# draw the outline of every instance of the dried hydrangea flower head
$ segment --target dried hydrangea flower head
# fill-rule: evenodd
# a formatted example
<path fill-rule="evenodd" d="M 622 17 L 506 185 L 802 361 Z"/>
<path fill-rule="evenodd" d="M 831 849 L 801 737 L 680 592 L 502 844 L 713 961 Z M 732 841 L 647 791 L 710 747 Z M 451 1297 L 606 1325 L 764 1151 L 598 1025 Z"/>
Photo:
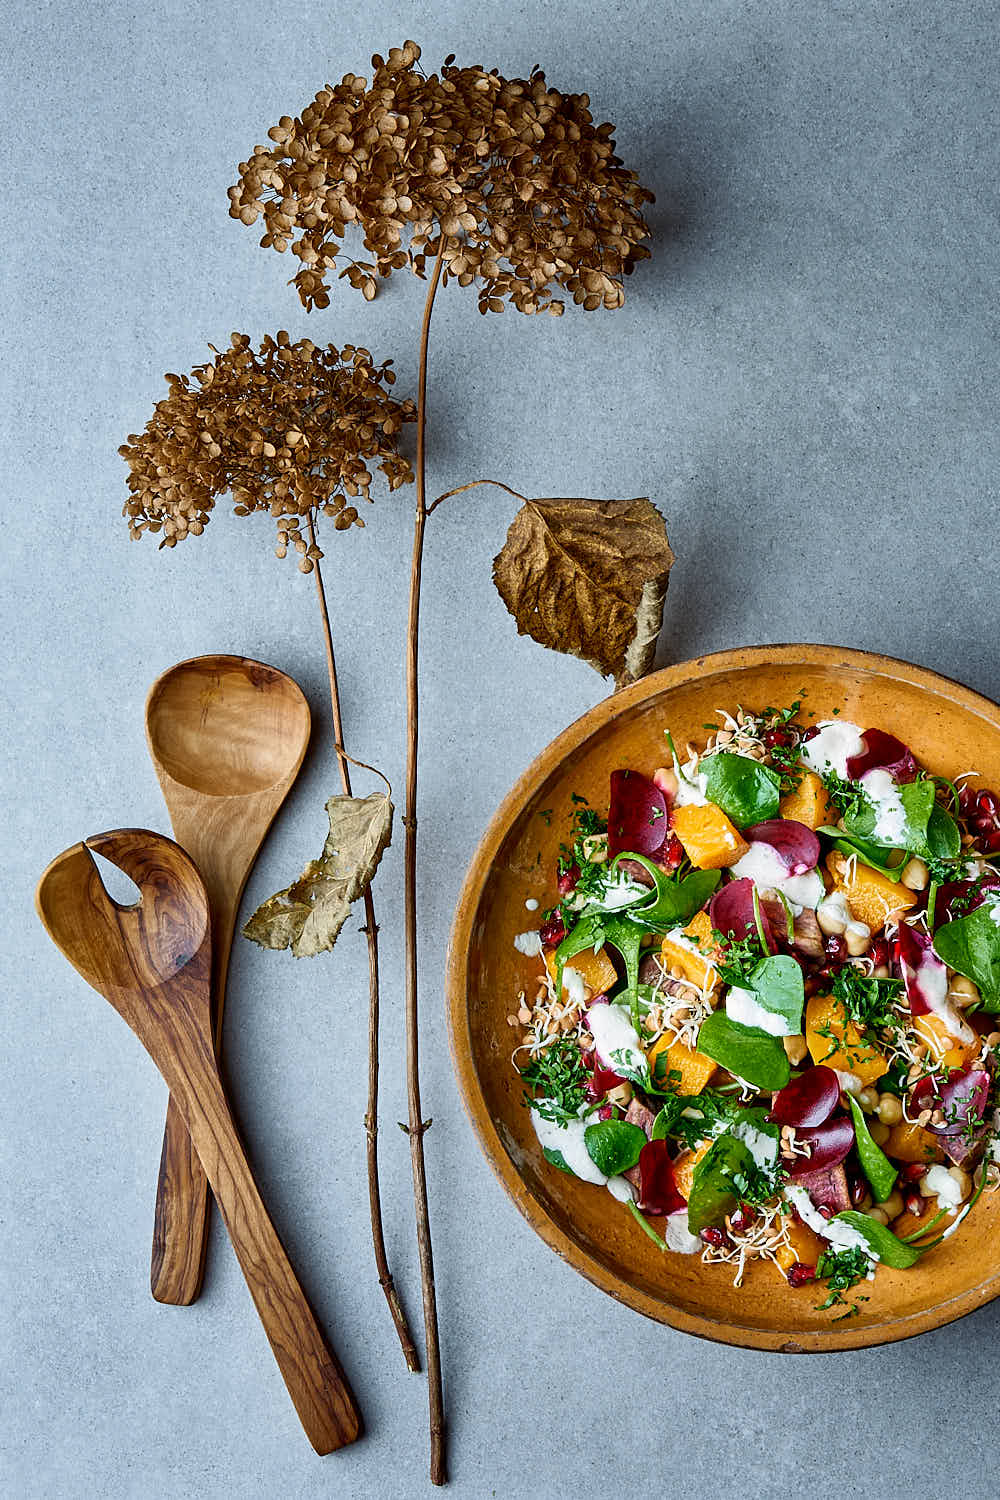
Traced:
<path fill-rule="evenodd" d="M 247 334 L 233 333 L 230 348 L 199 366 L 188 375 L 166 374 L 169 394 L 158 403 L 142 435 L 132 434 L 119 451 L 128 464 L 129 499 L 123 509 L 134 539 L 146 531 L 162 534 L 160 546 L 172 547 L 189 535 L 202 533 L 217 497 L 231 491 L 237 516 L 268 510 L 277 523 L 277 555 L 285 557 L 289 544 L 301 555 L 300 569 L 308 573 L 322 552 L 301 533 L 320 509 L 340 531 L 363 522 L 351 500 L 368 499 L 374 461 L 393 490 L 414 479 L 412 467 L 396 446 L 403 425 L 416 417 L 413 402 L 394 400 L 388 390 L 396 379 L 389 360 L 376 367 L 368 349 L 319 347 L 307 339 L 292 343 L 284 330 L 254 349 Z"/>
<path fill-rule="evenodd" d="M 268 132 L 272 145 L 257 145 L 230 192 L 230 215 L 251 226 L 264 215 L 263 246 L 292 251 L 303 264 L 293 280 L 306 308 L 328 306 L 330 276 L 345 278 L 369 300 L 376 294 L 376 279 L 408 265 L 423 276 L 427 255 L 437 255 L 439 233 L 445 236 L 444 275 L 478 287 L 480 311 L 502 311 L 505 298 L 523 313 L 563 312 L 555 291 L 562 289 L 587 310 L 619 307 L 624 300 L 623 276 L 650 253 L 641 243 L 650 234 L 641 210 L 653 197 L 616 155 L 612 124 L 594 125 L 586 94 L 563 95 L 536 68 L 528 79 L 509 79 L 479 66 L 458 68 L 449 56 L 439 74 L 423 75 L 416 67 L 421 48 L 410 42 L 374 58 L 372 81 L 348 73 L 338 86 L 325 86 L 298 119 L 286 116 Z M 352 224 L 361 227 L 370 260 L 349 259 L 338 269 L 345 234 Z"/>

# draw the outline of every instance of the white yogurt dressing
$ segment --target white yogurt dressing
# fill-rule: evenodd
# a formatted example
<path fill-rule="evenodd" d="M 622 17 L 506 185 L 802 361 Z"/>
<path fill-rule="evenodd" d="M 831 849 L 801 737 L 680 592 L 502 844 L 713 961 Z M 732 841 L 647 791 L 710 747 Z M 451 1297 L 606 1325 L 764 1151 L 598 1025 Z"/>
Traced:
<path fill-rule="evenodd" d="M 639 899 L 649 897 L 651 893 L 650 887 L 641 884 L 619 870 L 613 879 L 607 882 L 601 895 L 599 905 L 606 911 L 616 911 L 632 905 Z"/>
<path fill-rule="evenodd" d="M 586 990 L 585 981 L 579 971 L 567 965 L 563 971 L 563 989 L 570 1003 L 583 1006 L 586 1000 Z"/>
<path fill-rule="evenodd" d="M 990 1142 L 988 1150 L 988 1154 L 993 1161 L 1000 1164 L 1000 1107 L 994 1109 L 992 1120 L 993 1138 Z"/>
<path fill-rule="evenodd" d="M 539 930 L 529 930 L 514 936 L 514 947 L 518 952 L 527 957 L 539 956 L 542 952 L 542 942 Z"/>
<path fill-rule="evenodd" d="M 915 971 L 915 977 L 921 995 L 931 1012 L 942 1020 L 949 1034 L 965 1044 L 970 1044 L 976 1040 L 976 1034 L 963 1018 L 958 1009 L 948 997 L 948 971 L 946 966 L 931 949 L 923 953 L 919 967 Z"/>
<path fill-rule="evenodd" d="M 537 910 L 539 906 L 538 900 L 534 898 L 527 898 L 524 903 L 525 908 L 530 912 L 533 912 Z"/>
<path fill-rule="evenodd" d="M 857 1095 L 862 1091 L 864 1084 L 858 1076 L 849 1071 L 834 1069 L 840 1089 L 845 1093 L 852 1095 Z"/>
<path fill-rule="evenodd" d="M 793 1205 L 803 1222 L 818 1235 L 829 1242 L 837 1250 L 861 1249 L 872 1262 L 880 1258 L 860 1231 L 836 1218 L 827 1221 L 812 1202 L 805 1188 L 794 1184 L 786 1184 L 784 1191 L 785 1200 Z"/>
<path fill-rule="evenodd" d="M 753 992 L 740 986 L 731 986 L 727 994 L 725 1004 L 725 1010 L 728 1017 L 735 1022 L 750 1027 L 756 1027 L 776 1037 L 796 1034 L 788 1024 L 786 1017 L 769 1010 L 763 1006 Z"/>
<path fill-rule="evenodd" d="M 647 1061 L 639 1036 L 632 1023 L 628 1011 L 622 1006 L 612 1003 L 603 1003 L 589 1007 L 586 1018 L 587 1024 L 594 1039 L 596 1051 L 604 1065 L 621 1074 L 627 1073 L 644 1077 L 647 1070 Z"/>
<path fill-rule="evenodd" d="M 927 1169 L 924 1180 L 928 1190 L 928 1196 L 933 1195 L 937 1196 L 939 1209 L 956 1209 L 962 1201 L 962 1194 L 955 1179 L 944 1165 L 934 1164 Z"/>
<path fill-rule="evenodd" d="M 756 1165 L 761 1168 L 769 1169 L 775 1166 L 777 1160 L 779 1147 L 777 1138 L 759 1129 L 750 1122 L 738 1120 L 729 1127 L 729 1133 L 746 1145 Z"/>
<path fill-rule="evenodd" d="M 897 846 L 904 846 L 907 823 L 906 811 L 901 798 L 899 786 L 889 772 L 883 769 L 873 769 L 861 777 L 859 784 L 876 811 L 876 822 L 868 837 L 879 843 Z"/>
<path fill-rule="evenodd" d="M 682 769 L 675 755 L 673 761 L 673 768 L 678 780 L 678 786 L 674 801 L 674 806 L 697 805 L 707 805 L 708 800 L 705 794 L 707 785 L 707 774 L 697 772 L 698 757 L 692 757 Z"/>
<path fill-rule="evenodd" d="M 863 753 L 865 748 L 860 727 L 848 721 L 832 720 L 817 724 L 818 734 L 802 745 L 801 758 L 810 769 L 820 774 L 833 770 L 841 777 L 847 778 L 847 760 Z"/>
<path fill-rule="evenodd" d="M 795 916 L 805 908 L 815 909 L 826 893 L 823 878 L 817 869 L 801 875 L 791 875 L 776 850 L 771 845 L 759 840 L 730 869 L 735 878 L 750 878 L 759 888 L 778 891 L 789 903 Z"/>
<path fill-rule="evenodd" d="M 620 1201 L 625 1202 L 633 1197 L 631 1186 L 623 1176 L 606 1177 L 592 1160 L 586 1148 L 585 1133 L 587 1126 L 596 1122 L 586 1116 L 566 1123 L 546 1119 L 533 1107 L 530 1112 L 537 1139 L 543 1148 L 560 1152 L 567 1166 L 581 1180 L 604 1186 Z"/>
<path fill-rule="evenodd" d="M 703 1243 L 698 1236 L 692 1235 L 688 1228 L 687 1207 L 667 1216 L 664 1224 L 663 1237 L 669 1250 L 682 1254 L 693 1254 L 703 1249 Z"/>
<path fill-rule="evenodd" d="M 1000 926 L 1000 898 L 994 893 L 992 901 L 988 897 L 984 903 L 988 910 L 989 918 L 995 925 Z"/>

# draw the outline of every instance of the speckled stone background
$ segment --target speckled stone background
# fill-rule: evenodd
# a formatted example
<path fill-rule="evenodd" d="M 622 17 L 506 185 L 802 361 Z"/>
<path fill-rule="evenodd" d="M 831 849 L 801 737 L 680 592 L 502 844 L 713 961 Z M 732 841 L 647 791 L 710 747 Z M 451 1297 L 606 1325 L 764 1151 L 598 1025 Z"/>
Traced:
<path fill-rule="evenodd" d="M 457 286 L 439 300 L 433 344 L 430 493 L 486 473 L 538 494 L 651 495 L 666 515 L 677 554 L 661 660 L 754 641 L 825 640 L 901 655 L 1000 695 L 997 623 L 998 15 L 994 0 L 587 3 L 282 4 L 33 2 L 9 21 L 5 50 L 4 583 L 4 791 L 0 1493 L 22 1500 L 425 1495 L 425 1386 L 404 1371 L 370 1266 L 363 1181 L 365 948 L 353 925 L 333 958 L 302 964 L 236 942 L 225 1049 L 240 1117 L 273 1214 L 358 1391 L 369 1434 L 354 1450 L 320 1461 L 303 1438 L 217 1220 L 204 1298 L 189 1310 L 156 1307 L 147 1293 L 149 1237 L 165 1092 L 131 1033 L 55 953 L 31 911 L 32 888 L 47 859 L 82 835 L 125 824 L 166 827 L 141 728 L 145 689 L 175 659 L 227 649 L 274 661 L 301 680 L 317 715 L 311 757 L 250 881 L 248 906 L 282 884 L 321 843 L 331 767 L 311 581 L 271 556 L 269 522 L 220 516 L 202 538 L 168 554 L 126 539 L 119 443 L 145 421 L 166 369 L 186 369 L 233 328 L 359 341 L 396 358 L 402 390 L 413 389 L 420 286 L 401 274 L 371 306 L 345 290 L 326 314 L 305 315 L 285 281 L 293 270 L 226 215 L 235 165 L 281 114 L 302 108 L 318 87 L 412 35 L 433 67 L 447 52 L 521 75 L 540 61 L 561 89 L 590 91 L 597 116 L 616 120 L 621 152 L 656 192 L 654 258 L 633 277 L 620 314 L 482 318 Z M 714 1347 L 640 1320 L 574 1276 L 529 1231 L 481 1161 L 454 1089 L 445 1045 L 441 981 L 450 916 L 466 863 L 496 803 L 533 754 L 604 691 L 590 670 L 518 639 L 488 576 L 513 508 L 483 491 L 442 509 L 430 536 L 425 595 L 421 906 L 427 1137 L 455 1492 L 470 1497 L 781 1496 L 996 1494 L 999 1306 L 899 1347 L 798 1361 Z M 402 775 L 401 655 L 410 500 L 380 494 L 366 530 L 335 539 L 328 560 L 352 750 Z M 385 969 L 384 1182 L 388 1242 L 407 1305 L 419 1317 L 402 1115 L 400 839 L 378 878 Z"/>

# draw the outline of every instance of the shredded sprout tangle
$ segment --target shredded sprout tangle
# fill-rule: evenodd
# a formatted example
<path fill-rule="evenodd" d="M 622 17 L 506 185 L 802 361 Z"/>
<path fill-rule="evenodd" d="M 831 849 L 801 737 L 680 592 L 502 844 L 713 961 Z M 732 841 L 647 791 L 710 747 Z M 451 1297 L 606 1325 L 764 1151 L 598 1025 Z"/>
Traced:
<path fill-rule="evenodd" d="M 726 1265 L 739 1286 L 754 1262 L 770 1262 L 793 1289 L 823 1282 L 822 1310 L 853 1317 L 879 1264 L 906 1270 L 960 1227 L 983 1191 L 1000 1184 L 1000 796 L 975 784 L 974 770 L 952 781 L 930 773 L 894 735 L 834 718 L 810 726 L 798 701 L 783 709 L 725 712 L 701 751 L 689 744 L 681 758 L 667 730 L 661 767 L 613 771 L 606 816 L 577 795 L 556 872 L 557 903 L 515 941 L 527 970 L 541 959 L 541 971 L 522 991 L 508 1023 L 520 1033 L 513 1055 L 541 1149 L 550 1166 L 610 1192 L 660 1249 Z"/>

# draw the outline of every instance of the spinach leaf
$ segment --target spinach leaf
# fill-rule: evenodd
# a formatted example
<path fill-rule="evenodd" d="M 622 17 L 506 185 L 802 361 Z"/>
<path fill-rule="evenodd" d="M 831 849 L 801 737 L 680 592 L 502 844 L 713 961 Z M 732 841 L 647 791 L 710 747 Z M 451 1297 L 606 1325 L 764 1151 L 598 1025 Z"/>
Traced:
<path fill-rule="evenodd" d="M 698 770 L 706 775 L 706 797 L 722 810 L 739 829 L 778 816 L 780 797 L 780 779 L 775 772 L 748 757 L 724 751 L 701 759 Z"/>
<path fill-rule="evenodd" d="M 880 845 L 856 835 L 847 835 L 845 831 L 832 826 L 824 826 L 818 829 L 819 833 L 832 839 L 834 848 L 847 856 L 856 855 L 859 861 L 879 871 L 895 883 L 899 881 L 906 863 L 905 858 L 899 857 L 899 851 L 888 846 Z M 889 859 L 895 855 L 897 860 L 896 864 L 888 864 Z"/>
<path fill-rule="evenodd" d="M 982 999 L 982 1009 L 991 1012 L 1000 1011 L 1000 926 L 993 920 L 991 903 L 987 901 L 969 914 L 939 927 L 934 935 L 933 946 L 938 958 L 978 985 Z"/>
<path fill-rule="evenodd" d="M 640 951 L 644 930 L 628 918 L 605 916 L 603 925 L 606 941 L 616 948 L 624 962 L 626 970 L 626 994 L 633 1026 L 638 1030 L 640 1025 L 638 986 Z"/>
<path fill-rule="evenodd" d="M 877 1203 L 884 1202 L 890 1195 L 897 1179 L 898 1173 L 884 1153 L 871 1136 L 864 1114 L 855 1098 L 848 1093 L 847 1097 L 854 1123 L 856 1147 L 861 1166 L 870 1184 Z"/>
<path fill-rule="evenodd" d="M 654 888 L 646 893 L 642 899 L 628 908 L 628 916 L 650 929 L 664 931 L 685 923 L 704 906 L 719 884 L 721 871 L 695 870 L 680 879 L 668 875 L 644 856 L 630 853 L 622 853 L 616 857 L 609 868 L 614 873 L 620 860 L 629 860 L 641 864 L 655 880 Z"/>
<path fill-rule="evenodd" d="M 561 1151 L 547 1147 L 542 1147 L 543 1155 L 545 1160 L 561 1171 L 570 1175 L 575 1175 L 572 1170 L 568 1165 Z"/>
<path fill-rule="evenodd" d="M 560 976 L 566 963 L 579 952 L 603 945 L 605 937 L 603 913 L 594 913 L 583 916 L 561 941 L 556 949 L 555 957 Z"/>
<path fill-rule="evenodd" d="M 834 1222 L 843 1222 L 853 1228 L 863 1237 L 882 1263 L 896 1269 L 906 1269 L 915 1264 L 923 1251 L 904 1243 L 886 1226 L 882 1225 L 862 1212 L 849 1210 L 836 1214 Z"/>
<path fill-rule="evenodd" d="M 922 853 L 927 846 L 926 830 L 935 802 L 935 786 L 930 780 L 922 780 L 898 786 L 898 794 L 905 813 L 905 823 L 898 843 L 891 845 L 884 844 L 873 838 L 877 817 L 876 806 L 866 798 L 855 803 L 844 815 L 845 828 L 851 839 L 875 849 L 904 848 L 911 853 Z"/>
<path fill-rule="evenodd" d="M 752 1173 L 754 1166 L 753 1158 L 747 1146 L 728 1132 L 717 1138 L 695 1167 L 688 1205 L 688 1227 L 691 1234 L 699 1234 L 702 1229 L 722 1222 L 726 1215 L 734 1211 L 741 1199 L 737 1179 L 744 1180 Z"/>
<path fill-rule="evenodd" d="M 928 820 L 925 838 L 926 853 L 932 860 L 951 860 L 957 858 L 961 850 L 961 837 L 959 829 L 955 821 L 939 802 L 935 802 Z"/>
<path fill-rule="evenodd" d="M 738 1077 L 759 1088 L 773 1090 L 781 1089 L 790 1080 L 790 1065 L 781 1039 L 758 1028 L 748 1027 L 732 1020 L 720 1009 L 707 1017 L 700 1027 L 697 1040 L 697 1049 L 713 1059 Z"/>
<path fill-rule="evenodd" d="M 804 986 L 802 970 L 796 961 L 788 955 L 766 956 L 749 974 L 748 987 L 752 989 L 762 1007 L 772 1013 L 782 1016 L 791 1029 L 790 1034 L 796 1035 L 801 1032 L 804 1001 Z"/>
<path fill-rule="evenodd" d="M 647 1140 L 645 1133 L 641 1128 L 627 1121 L 611 1119 L 587 1126 L 584 1133 L 584 1142 L 588 1153 L 599 1169 L 608 1177 L 617 1175 L 635 1166 L 638 1162 L 641 1151 Z"/>
<path fill-rule="evenodd" d="M 666 1093 L 664 1103 L 653 1124 L 651 1138 L 662 1139 L 673 1137 L 692 1149 L 705 1139 L 713 1137 L 729 1124 L 733 1114 L 732 1101 L 718 1090 L 708 1088 L 695 1096 L 687 1096 L 672 1092 Z"/>

